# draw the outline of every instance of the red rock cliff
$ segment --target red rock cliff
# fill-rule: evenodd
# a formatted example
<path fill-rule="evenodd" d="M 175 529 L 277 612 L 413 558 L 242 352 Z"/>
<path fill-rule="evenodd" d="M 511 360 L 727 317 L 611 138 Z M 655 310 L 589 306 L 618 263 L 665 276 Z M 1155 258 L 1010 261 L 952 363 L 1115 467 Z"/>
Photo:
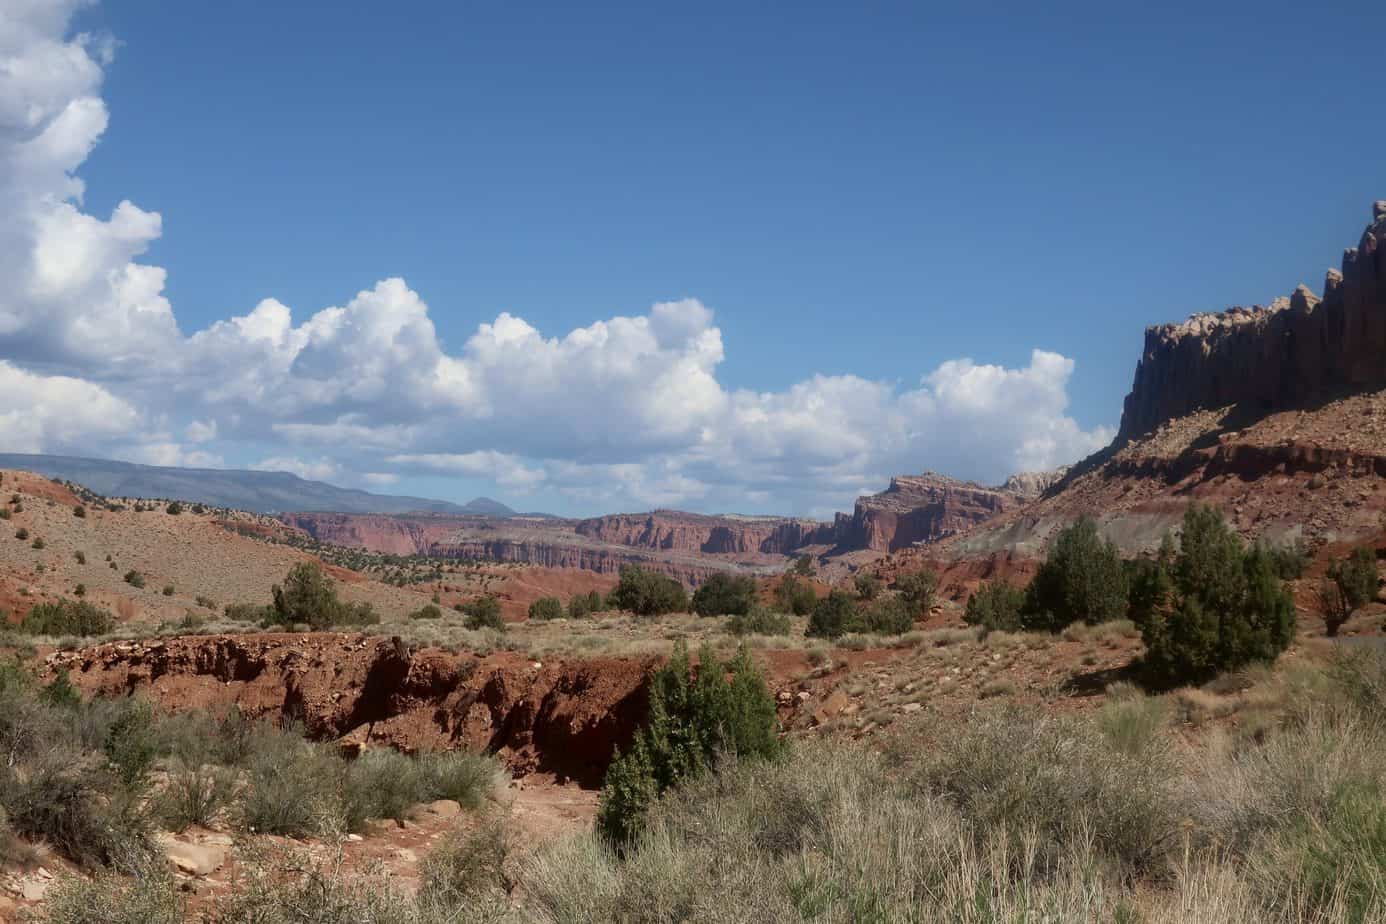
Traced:
<path fill-rule="evenodd" d="M 1119 445 L 1153 430 L 1162 423 L 1197 410 L 1237 404 L 1250 409 L 1269 411 L 1339 391 L 1386 383 L 1386 201 L 1378 201 L 1358 247 L 1345 252 L 1340 270 L 1328 271 L 1322 300 L 1302 285 L 1290 297 L 1277 299 L 1270 307 L 1234 308 L 1221 313 L 1197 315 L 1182 323 L 1149 327 L 1131 393 L 1126 398 L 1118 440 Z"/>

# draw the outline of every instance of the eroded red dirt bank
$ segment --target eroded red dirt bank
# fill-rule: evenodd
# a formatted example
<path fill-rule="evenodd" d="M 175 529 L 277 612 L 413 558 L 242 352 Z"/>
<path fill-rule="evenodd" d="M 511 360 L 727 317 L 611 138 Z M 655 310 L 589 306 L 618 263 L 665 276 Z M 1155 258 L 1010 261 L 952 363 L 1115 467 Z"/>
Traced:
<path fill-rule="evenodd" d="M 72 682 L 89 695 L 141 694 L 170 710 L 238 706 L 247 716 L 300 721 L 310 736 L 354 746 L 391 746 L 406 750 L 466 747 L 494 752 L 517 774 L 544 772 L 588 786 L 599 786 L 615 747 L 626 747 L 647 709 L 647 677 L 653 664 L 649 659 L 585 658 L 538 662 L 513 652 L 495 652 L 484 657 L 435 649 L 411 650 L 396 639 L 331 633 L 300 634 L 268 633 L 251 635 L 193 636 L 156 640 L 116 642 L 49 656 L 47 673 L 66 670 Z"/>

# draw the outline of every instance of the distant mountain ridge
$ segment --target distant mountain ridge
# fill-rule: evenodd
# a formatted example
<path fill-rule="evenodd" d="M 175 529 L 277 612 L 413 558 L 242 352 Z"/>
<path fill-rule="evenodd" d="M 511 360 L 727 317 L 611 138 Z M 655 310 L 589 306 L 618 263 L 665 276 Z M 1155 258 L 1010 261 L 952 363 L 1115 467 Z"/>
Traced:
<path fill-rule="evenodd" d="M 304 479 L 286 472 L 184 468 L 145 465 L 118 461 L 54 455 L 0 453 L 0 467 L 34 472 L 48 478 L 76 482 L 103 496 L 169 498 L 261 513 L 274 513 L 298 511 L 394 514 L 421 512 L 505 518 L 516 515 L 514 510 L 499 502 L 482 496 L 462 505 L 433 499 L 377 494 Z"/>

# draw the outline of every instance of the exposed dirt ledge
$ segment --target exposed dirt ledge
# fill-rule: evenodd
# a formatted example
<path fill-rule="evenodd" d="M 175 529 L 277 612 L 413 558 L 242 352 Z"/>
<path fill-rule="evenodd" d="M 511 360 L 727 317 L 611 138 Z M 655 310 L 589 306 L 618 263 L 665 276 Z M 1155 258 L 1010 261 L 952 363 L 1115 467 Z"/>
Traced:
<path fill-rule="evenodd" d="M 615 747 L 626 747 L 647 709 L 647 679 L 654 661 L 608 658 L 573 659 L 536 662 L 514 652 L 497 652 L 484 657 L 435 649 L 412 651 L 397 639 L 338 633 L 244 635 L 190 636 L 159 640 L 118 642 L 50 655 L 45 669 L 50 676 L 63 669 L 85 694 L 141 694 L 172 710 L 237 706 L 248 716 L 300 720 L 310 736 L 355 747 L 394 746 L 403 749 L 470 747 L 496 753 L 517 775 L 541 771 L 587 786 L 599 786 Z"/>

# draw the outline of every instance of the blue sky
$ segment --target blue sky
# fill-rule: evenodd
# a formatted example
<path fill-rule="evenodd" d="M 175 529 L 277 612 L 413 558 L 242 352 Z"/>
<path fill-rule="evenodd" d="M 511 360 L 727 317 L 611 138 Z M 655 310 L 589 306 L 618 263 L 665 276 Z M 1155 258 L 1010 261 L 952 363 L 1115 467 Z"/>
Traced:
<path fill-rule="evenodd" d="M 0 358 L 45 394 L 55 374 L 87 383 L 118 404 L 124 430 L 0 429 L 6 448 L 73 449 L 158 461 L 246 465 L 280 462 L 339 482 L 458 498 L 486 492 L 522 507 L 578 512 L 657 505 L 822 514 L 897 471 L 932 468 L 991 481 L 1023 463 L 1068 462 L 1111 437 L 1147 325 L 1319 285 L 1386 191 L 1386 126 L 1377 97 L 1386 11 L 1371 5 L 1183 4 L 1124 11 L 1105 5 L 783 5 L 365 4 L 171 4 L 140 0 L 82 8 L 61 0 L 73 19 L 13 25 L 7 54 L 56 36 L 101 66 L 71 93 L 101 100 L 110 119 L 86 157 L 61 166 L 86 184 L 80 211 L 105 222 L 123 200 L 162 220 L 118 258 L 167 270 L 162 286 L 187 364 L 152 377 L 137 371 L 137 351 L 109 363 L 72 344 L 0 329 Z M 664 381 L 665 398 L 630 406 L 654 367 L 616 376 L 607 361 L 543 359 L 529 372 L 497 353 L 473 405 L 418 395 L 406 349 L 370 394 L 348 403 L 218 393 L 192 335 L 271 298 L 291 310 L 293 326 L 397 276 L 423 304 L 444 365 L 504 311 L 550 341 L 603 320 L 649 316 L 655 303 L 697 300 L 650 358 L 688 363 L 694 385 Z M 336 338 L 317 360 L 346 369 L 360 355 Z M 281 395 L 304 385 L 305 352 L 275 385 Z M 550 384 L 567 405 L 520 386 L 561 366 Z M 398 292 L 361 311 L 409 313 Z M 0 95 L 44 97 L 45 87 L 17 85 Z M 79 32 L 116 39 L 111 58 L 103 41 L 74 42 Z M 567 428 L 583 407 L 602 422 Z M 416 430 L 375 438 L 407 417 Z M 684 416 L 687 427 L 661 428 L 664 413 Z M 1035 364 L 1035 349 L 1072 362 Z M 947 364 L 967 357 L 992 375 Z M 194 420 L 216 432 L 188 438 Z M 549 432 L 524 436 L 523 419 Z"/>

